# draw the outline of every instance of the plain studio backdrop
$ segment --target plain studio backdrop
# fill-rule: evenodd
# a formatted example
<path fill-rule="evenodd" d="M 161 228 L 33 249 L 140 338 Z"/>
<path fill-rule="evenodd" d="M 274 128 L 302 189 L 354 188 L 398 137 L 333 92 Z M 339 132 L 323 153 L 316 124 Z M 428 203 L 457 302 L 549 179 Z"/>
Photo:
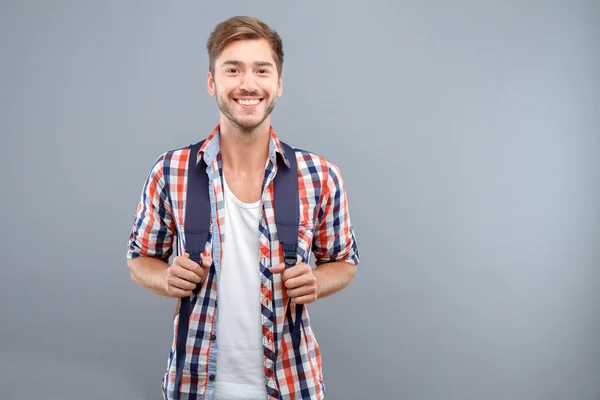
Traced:
<path fill-rule="evenodd" d="M 365 1 L 272 2 L 128 1 L 5 1 L 0 2 L 1 260 L 0 301 L 0 399 L 158 399 L 171 341 L 171 320 L 175 301 L 155 295 L 132 283 L 126 264 L 126 247 L 142 185 L 154 160 L 164 151 L 188 145 L 207 136 L 219 120 L 215 99 L 206 93 L 206 38 L 217 23 L 233 15 L 254 15 L 264 20 L 282 35 L 285 53 L 283 95 L 275 107 L 272 123 L 282 140 L 325 156 L 341 168 L 361 256 L 360 270 L 349 289 L 309 306 L 313 327 L 322 348 L 328 399 L 485 400 L 596 400 L 600 398 L 600 201 L 599 3 L 595 1 Z"/>

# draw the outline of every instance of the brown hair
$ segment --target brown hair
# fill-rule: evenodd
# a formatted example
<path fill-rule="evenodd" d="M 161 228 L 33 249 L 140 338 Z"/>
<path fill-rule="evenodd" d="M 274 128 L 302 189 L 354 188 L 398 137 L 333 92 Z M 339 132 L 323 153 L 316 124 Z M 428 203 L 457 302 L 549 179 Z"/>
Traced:
<path fill-rule="evenodd" d="M 209 67 L 211 74 L 214 74 L 215 61 L 229 43 L 235 40 L 247 40 L 266 39 L 269 43 L 273 51 L 273 55 L 277 66 L 278 75 L 282 74 L 283 59 L 284 55 L 282 41 L 278 33 L 270 28 L 267 24 L 255 17 L 239 16 L 235 16 L 219 23 L 210 35 L 207 41 L 206 45 L 209 57 Z"/>

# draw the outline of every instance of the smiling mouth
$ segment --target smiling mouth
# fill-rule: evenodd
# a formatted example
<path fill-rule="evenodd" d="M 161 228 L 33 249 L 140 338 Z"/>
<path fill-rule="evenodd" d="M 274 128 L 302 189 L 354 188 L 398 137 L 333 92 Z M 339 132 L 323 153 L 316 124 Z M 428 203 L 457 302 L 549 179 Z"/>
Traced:
<path fill-rule="evenodd" d="M 244 107 L 248 108 L 252 108 L 256 106 L 261 102 L 262 102 L 262 99 L 235 99 L 236 102 Z"/>

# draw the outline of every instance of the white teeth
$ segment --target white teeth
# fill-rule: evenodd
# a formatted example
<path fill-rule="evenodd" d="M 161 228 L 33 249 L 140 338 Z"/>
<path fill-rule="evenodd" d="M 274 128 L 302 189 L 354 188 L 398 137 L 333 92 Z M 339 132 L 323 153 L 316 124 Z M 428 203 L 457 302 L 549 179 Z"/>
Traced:
<path fill-rule="evenodd" d="M 240 104 L 249 106 L 258 104 L 261 101 L 257 99 L 249 100 L 243 100 L 241 99 L 237 101 Z"/>

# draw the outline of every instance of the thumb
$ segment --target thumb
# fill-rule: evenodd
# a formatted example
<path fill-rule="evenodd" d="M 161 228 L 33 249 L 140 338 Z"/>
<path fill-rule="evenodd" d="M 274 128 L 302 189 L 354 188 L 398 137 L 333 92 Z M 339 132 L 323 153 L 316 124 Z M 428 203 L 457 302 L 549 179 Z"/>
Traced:
<path fill-rule="evenodd" d="M 280 263 L 280 264 L 273 266 L 270 269 L 273 274 L 279 274 L 284 272 L 286 267 L 285 263 Z"/>
<path fill-rule="evenodd" d="M 202 259 L 201 267 L 204 269 L 209 269 L 212 264 L 213 261 L 211 256 L 207 255 L 201 255 L 201 261 Z"/>
<path fill-rule="evenodd" d="M 209 256 L 202 254 L 201 255 L 201 263 L 199 264 L 201 268 L 205 269 L 209 269 L 212 263 L 212 258 Z M 184 253 L 182 256 L 189 259 L 190 257 L 189 253 L 188 252 L 184 252 Z"/>

